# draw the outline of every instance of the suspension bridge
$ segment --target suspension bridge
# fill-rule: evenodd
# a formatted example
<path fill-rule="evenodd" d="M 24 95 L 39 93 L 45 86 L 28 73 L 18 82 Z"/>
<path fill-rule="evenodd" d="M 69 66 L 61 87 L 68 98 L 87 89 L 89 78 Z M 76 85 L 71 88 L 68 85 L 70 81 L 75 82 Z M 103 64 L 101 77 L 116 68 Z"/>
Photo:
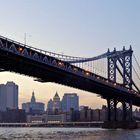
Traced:
<path fill-rule="evenodd" d="M 139 106 L 140 108 L 140 66 L 134 54 L 131 45 L 129 49 L 125 49 L 125 47 L 119 51 L 115 49 L 112 51 L 108 50 L 104 53 L 98 56 L 88 58 L 82 57 L 77 57 L 60 54 L 42 50 L 34 47 L 29 46 L 7 38 L 0 35 L 0 72 L 8 71 L 17 73 L 33 77 L 35 81 L 44 82 L 52 82 L 68 86 L 87 91 L 97 94 L 102 98 L 107 100 L 108 110 L 108 121 L 117 120 L 117 105 L 120 101 L 122 104 L 123 112 L 123 116 L 122 120 L 132 120 L 132 105 Z"/>

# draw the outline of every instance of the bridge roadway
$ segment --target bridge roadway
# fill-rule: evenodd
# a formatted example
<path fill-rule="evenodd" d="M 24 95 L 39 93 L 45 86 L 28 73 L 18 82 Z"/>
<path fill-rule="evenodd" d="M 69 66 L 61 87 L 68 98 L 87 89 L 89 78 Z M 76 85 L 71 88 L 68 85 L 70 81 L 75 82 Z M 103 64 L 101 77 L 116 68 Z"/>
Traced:
<path fill-rule="evenodd" d="M 140 97 L 139 93 L 133 90 L 131 90 L 117 83 L 115 83 L 108 81 L 109 80 L 93 73 L 89 72 L 85 70 L 72 65 L 70 63 L 59 60 L 58 59 L 51 56 L 45 54 L 40 51 L 36 50 L 25 45 L 14 41 L 4 37 L 0 36 L 0 67 L 1 71 L 8 71 L 17 73 L 25 75 L 36 78 L 35 80 L 41 82 L 52 82 L 68 86 L 86 91 L 87 91 L 98 94 L 100 96 L 105 99 L 110 98 L 115 98 L 119 101 L 124 101 L 128 103 L 132 103 L 133 105 L 140 106 Z"/>

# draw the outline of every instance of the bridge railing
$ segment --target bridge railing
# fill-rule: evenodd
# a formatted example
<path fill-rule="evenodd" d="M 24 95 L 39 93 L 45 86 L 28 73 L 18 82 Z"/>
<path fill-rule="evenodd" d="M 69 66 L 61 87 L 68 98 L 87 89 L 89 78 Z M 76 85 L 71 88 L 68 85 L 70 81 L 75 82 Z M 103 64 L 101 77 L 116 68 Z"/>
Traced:
<path fill-rule="evenodd" d="M 40 53 L 44 53 L 43 54 L 51 56 L 61 60 L 73 61 L 78 59 L 82 60 L 80 59 L 86 59 L 82 57 L 78 57 L 67 55 L 61 54 L 48 51 L 47 51 L 37 48 L 24 44 L 13 40 L 0 35 L 0 38 L 14 43 L 23 47 L 25 47 L 31 49 Z"/>

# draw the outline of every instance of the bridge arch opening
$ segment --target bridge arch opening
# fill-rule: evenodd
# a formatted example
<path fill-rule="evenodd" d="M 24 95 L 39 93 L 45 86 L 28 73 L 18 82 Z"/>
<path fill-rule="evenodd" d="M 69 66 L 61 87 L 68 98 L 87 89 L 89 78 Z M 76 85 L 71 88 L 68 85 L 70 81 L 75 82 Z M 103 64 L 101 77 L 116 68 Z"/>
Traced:
<path fill-rule="evenodd" d="M 118 102 L 116 108 L 117 108 L 116 112 L 117 110 L 116 117 L 117 121 L 122 121 L 123 119 L 123 106 L 121 102 Z"/>
<path fill-rule="evenodd" d="M 13 44 L 9 47 L 9 51 L 10 50 L 13 52 L 17 52 L 17 50 L 14 44 Z"/>
<path fill-rule="evenodd" d="M 48 58 L 45 56 L 43 59 L 44 62 L 49 62 Z"/>
<path fill-rule="evenodd" d="M 24 56 L 28 56 L 29 54 L 27 50 L 28 49 L 24 49 L 22 53 L 23 53 Z"/>
<path fill-rule="evenodd" d="M 39 56 L 36 52 L 33 56 L 33 58 L 38 60 L 39 58 Z"/>

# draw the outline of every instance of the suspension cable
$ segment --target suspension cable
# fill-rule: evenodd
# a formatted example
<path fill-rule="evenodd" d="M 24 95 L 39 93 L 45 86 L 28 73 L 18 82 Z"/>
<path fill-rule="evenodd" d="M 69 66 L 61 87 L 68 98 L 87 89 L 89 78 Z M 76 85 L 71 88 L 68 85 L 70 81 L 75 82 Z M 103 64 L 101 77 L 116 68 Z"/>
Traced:
<path fill-rule="evenodd" d="M 139 64 L 137 59 L 136 58 L 134 54 L 133 56 L 140 70 L 140 64 Z"/>
<path fill-rule="evenodd" d="M 134 67 L 133 65 L 132 67 L 138 79 L 140 80 L 140 77 Z"/>

